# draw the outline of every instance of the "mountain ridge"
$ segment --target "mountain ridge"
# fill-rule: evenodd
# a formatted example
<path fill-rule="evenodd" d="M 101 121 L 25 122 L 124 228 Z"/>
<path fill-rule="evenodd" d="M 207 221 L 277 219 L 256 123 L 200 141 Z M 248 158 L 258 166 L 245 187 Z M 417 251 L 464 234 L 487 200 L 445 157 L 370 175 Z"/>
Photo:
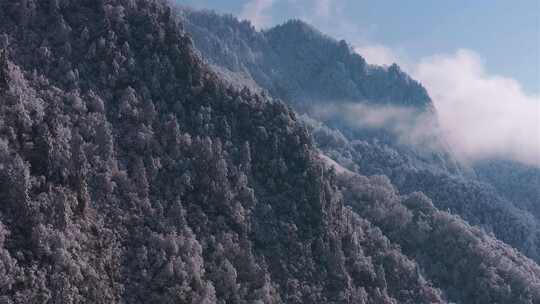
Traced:
<path fill-rule="evenodd" d="M 225 67 L 234 72 L 246 73 L 260 84 L 274 96 L 300 106 L 304 103 L 317 102 L 331 96 L 336 101 L 350 102 L 361 101 L 416 107 L 421 109 L 432 108 L 430 99 L 425 89 L 417 82 L 401 71 L 397 64 L 387 68 L 368 66 L 365 60 L 351 49 L 344 40 L 338 41 L 322 33 L 310 25 L 300 20 L 293 20 L 266 30 L 258 31 L 246 21 L 238 21 L 232 16 L 223 17 L 211 11 L 199 11 L 185 9 L 181 11 L 187 32 L 195 36 L 196 48 L 203 52 L 211 63 Z M 299 31 L 303 34 L 293 50 L 283 50 L 292 44 L 285 40 L 291 36 L 290 31 Z M 381 87 L 397 87 L 392 93 L 380 96 Z M 347 79 L 347 83 L 343 86 L 331 80 L 336 77 Z M 309 51 L 310 58 L 294 54 Z M 220 31 L 220 26 L 230 27 L 232 31 Z M 316 82 L 311 82 L 305 79 L 311 79 Z M 350 67 L 345 70 L 344 65 Z M 249 44 L 242 41 L 250 41 Z M 325 92 L 331 92 L 330 96 Z"/>
<path fill-rule="evenodd" d="M 237 90 L 207 66 L 193 48 L 192 40 L 184 31 L 166 1 L 141 0 L 83 1 L 29 1 L 0 0 L 0 36 L 8 55 L 0 70 L 5 80 L 0 91 L 0 299 L 4 303 L 430 303 L 466 302 L 535 303 L 539 298 L 540 266 L 505 244 L 472 227 L 459 218 L 437 210 L 424 194 L 401 196 L 388 178 L 381 176 L 344 178 L 322 163 L 311 132 L 294 111 L 282 101 L 245 89 Z M 413 233 L 417 238 L 409 241 L 403 234 Z M 487 257 L 485 248 L 493 248 L 493 254 Z M 465 264 L 453 263 L 459 259 L 469 261 Z M 418 243 L 420 252 L 410 251 Z M 444 267 L 436 267 L 439 258 Z M 407 230 L 396 229 L 401 223 Z"/>

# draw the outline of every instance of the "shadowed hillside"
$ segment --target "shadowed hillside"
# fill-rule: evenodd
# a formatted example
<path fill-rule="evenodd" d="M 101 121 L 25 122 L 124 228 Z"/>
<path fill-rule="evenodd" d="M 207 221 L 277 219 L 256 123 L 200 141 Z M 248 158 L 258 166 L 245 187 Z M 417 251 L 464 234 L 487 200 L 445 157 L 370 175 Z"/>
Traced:
<path fill-rule="evenodd" d="M 0 303 L 446 303 L 452 301 L 483 304 L 487 297 L 497 303 L 537 303 L 540 272 L 538 265 L 483 232 L 430 206 L 422 213 L 415 204 L 427 204 L 422 196 L 403 200 L 387 179 L 368 181 L 362 175 L 339 176 L 321 160 L 309 130 L 285 104 L 246 89 L 237 90 L 202 62 L 168 4 L 153 0 L 71 1 L 0 0 L 0 175 Z M 390 223 L 403 211 L 403 222 L 418 238 L 407 241 Z M 453 272 L 451 277 L 434 266 L 437 259 Z M 468 264 L 455 266 L 453 261 L 467 259 Z M 482 274 L 474 277 L 465 272 L 473 270 Z M 425 228 L 424 222 L 437 228 Z"/>

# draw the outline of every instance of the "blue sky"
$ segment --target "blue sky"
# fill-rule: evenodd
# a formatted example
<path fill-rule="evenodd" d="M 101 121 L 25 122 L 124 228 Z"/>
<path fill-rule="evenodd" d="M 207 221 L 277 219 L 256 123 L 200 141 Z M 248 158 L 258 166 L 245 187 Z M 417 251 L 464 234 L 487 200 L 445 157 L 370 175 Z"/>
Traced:
<path fill-rule="evenodd" d="M 208 8 L 250 19 L 261 28 L 272 26 L 291 18 L 299 18 L 308 21 L 324 32 L 339 39 L 343 38 L 357 47 L 378 46 L 392 52 L 394 57 L 399 56 L 402 61 L 415 62 L 429 56 L 453 53 L 460 49 L 468 49 L 478 54 L 487 73 L 509 77 L 520 83 L 526 93 L 538 95 L 540 91 L 540 1 L 536 0 L 459 0 L 445 1 L 423 0 L 405 1 L 383 0 L 199 0 L 176 0 L 178 3 L 198 8 Z"/>

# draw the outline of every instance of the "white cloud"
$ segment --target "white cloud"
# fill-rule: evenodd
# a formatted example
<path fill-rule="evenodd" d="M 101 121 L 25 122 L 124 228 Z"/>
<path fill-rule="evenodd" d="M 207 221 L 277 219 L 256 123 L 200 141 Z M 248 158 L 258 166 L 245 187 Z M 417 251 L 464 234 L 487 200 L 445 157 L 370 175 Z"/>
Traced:
<path fill-rule="evenodd" d="M 384 129 L 393 133 L 402 143 L 430 149 L 440 149 L 441 145 L 445 145 L 438 140 L 440 136 L 437 119 L 430 113 L 422 113 L 407 107 L 384 105 L 372 105 L 362 102 L 327 102 L 323 105 L 315 106 L 309 110 L 312 117 L 324 120 L 333 119 L 339 119 L 350 126 L 362 129 Z"/>
<path fill-rule="evenodd" d="M 322 17 L 329 17 L 331 14 L 332 4 L 333 0 L 315 0 L 315 6 L 314 10 L 316 15 Z"/>
<path fill-rule="evenodd" d="M 245 3 L 240 14 L 240 18 L 250 20 L 253 25 L 258 29 L 267 26 L 271 25 L 272 17 L 269 11 L 272 7 L 275 1 L 276 0 L 252 0 Z"/>
<path fill-rule="evenodd" d="M 540 97 L 527 95 L 516 80 L 510 78 L 491 74 L 486 71 L 480 55 L 471 50 L 461 49 L 452 54 L 442 54 L 423 58 L 414 64 L 388 47 L 376 44 L 355 48 L 357 52 L 365 58 L 368 63 L 386 65 L 396 62 L 414 78 L 422 83 L 432 98 L 438 115 L 439 123 L 445 139 L 459 158 L 468 162 L 497 158 L 508 159 L 531 165 L 540 166 Z"/>
<path fill-rule="evenodd" d="M 446 139 L 458 155 L 467 160 L 473 161 L 492 158 L 503 158 L 510 159 L 524 163 L 540 166 L 540 98 L 536 96 L 530 96 L 526 94 L 515 80 L 497 75 L 489 75 L 485 70 L 480 56 L 471 50 L 459 50 L 455 54 L 434 56 L 422 59 L 416 66 L 413 75 L 417 79 L 426 87 L 432 98 L 438 113 L 441 126 L 446 135 Z"/>

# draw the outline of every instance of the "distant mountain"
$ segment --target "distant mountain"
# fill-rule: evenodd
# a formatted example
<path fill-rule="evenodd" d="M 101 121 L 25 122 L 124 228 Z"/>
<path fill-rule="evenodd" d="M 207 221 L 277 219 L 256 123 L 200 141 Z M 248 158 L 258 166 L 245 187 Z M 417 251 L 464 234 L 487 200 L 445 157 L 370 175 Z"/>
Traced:
<path fill-rule="evenodd" d="M 401 70 L 396 64 L 387 68 L 369 65 L 362 57 L 352 51 L 345 41 L 337 41 L 324 35 L 309 25 L 296 19 L 259 33 L 247 21 L 240 21 L 230 16 L 221 16 L 211 12 L 186 9 L 182 11 L 184 16 L 186 30 L 193 36 L 196 46 L 211 64 L 225 68 L 231 73 L 246 75 L 274 96 L 294 103 L 298 106 L 330 101 L 335 102 L 352 102 L 361 101 L 415 107 L 422 109 L 431 107 L 431 101 L 425 89 Z"/>
<path fill-rule="evenodd" d="M 283 99 L 304 115 L 304 120 L 312 131 L 317 145 L 325 154 L 350 170 L 366 175 L 382 174 L 387 176 L 403 194 L 421 190 L 427 194 L 438 208 L 458 214 L 471 223 L 482 227 L 537 261 L 540 261 L 540 218 L 536 206 L 540 204 L 540 196 L 535 196 L 534 189 L 539 189 L 538 178 L 520 178 L 520 185 L 512 190 L 504 182 L 510 174 L 500 171 L 488 173 L 486 166 L 472 167 L 459 163 L 453 158 L 451 148 L 444 143 L 435 131 L 427 144 L 407 144 L 384 126 L 377 128 L 363 127 L 347 121 L 343 116 L 321 116 L 314 110 L 321 107 L 324 111 L 328 105 L 353 104 L 411 109 L 418 115 L 428 114 L 433 124 L 419 125 L 421 132 L 431 133 L 430 128 L 437 128 L 436 112 L 426 91 L 422 86 L 400 70 L 398 66 L 382 67 L 370 65 L 359 55 L 353 52 L 345 41 L 338 41 L 326 36 L 302 21 L 294 20 L 262 32 L 256 31 L 247 21 L 239 21 L 231 16 L 222 16 L 213 12 L 184 9 L 182 14 L 187 30 L 193 37 L 195 46 L 212 65 L 218 67 L 221 74 L 241 74 L 245 78 L 250 78 L 272 96 Z M 524 201 L 517 193 L 528 193 Z"/>
<path fill-rule="evenodd" d="M 454 215 L 438 210 L 422 192 L 402 195 L 385 176 L 366 177 L 343 168 L 321 155 L 305 122 L 283 102 L 246 89 L 240 90 L 203 62 L 168 3 L 155 0 L 67 1 L 0 0 L 0 303 L 453 303 L 538 303 L 540 299 L 540 266 L 519 252 Z"/>

